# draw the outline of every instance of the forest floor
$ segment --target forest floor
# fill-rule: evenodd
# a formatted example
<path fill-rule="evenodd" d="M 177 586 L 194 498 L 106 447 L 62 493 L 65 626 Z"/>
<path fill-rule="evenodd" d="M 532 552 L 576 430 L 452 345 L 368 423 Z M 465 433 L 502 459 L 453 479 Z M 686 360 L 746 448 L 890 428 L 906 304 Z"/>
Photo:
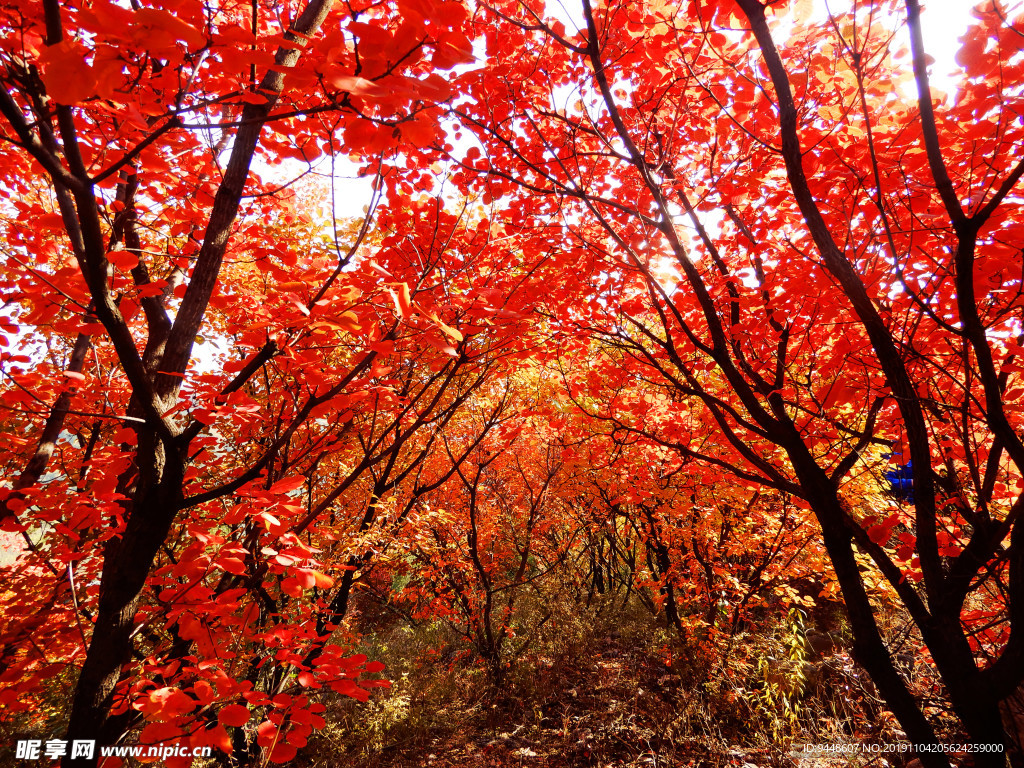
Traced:
<path fill-rule="evenodd" d="M 885 744 L 898 744 L 902 734 L 848 654 L 840 650 L 821 658 L 786 660 L 778 634 L 739 638 L 729 660 L 720 659 L 717 671 L 707 657 L 697 663 L 692 655 L 667 657 L 664 632 L 641 623 L 605 633 L 606 628 L 594 627 L 539 650 L 519 664 L 499 687 L 487 682 L 482 670 L 474 668 L 467 653 L 438 652 L 410 643 L 378 647 L 378 656 L 389 657 L 393 686 L 365 705 L 345 702 L 332 709 L 333 723 L 312 746 L 309 768 L 344 765 L 348 768 L 482 768 L 501 765 L 540 768 L 829 768 L 870 766 L 899 768 L 906 765 L 905 755 L 880 755 Z"/>

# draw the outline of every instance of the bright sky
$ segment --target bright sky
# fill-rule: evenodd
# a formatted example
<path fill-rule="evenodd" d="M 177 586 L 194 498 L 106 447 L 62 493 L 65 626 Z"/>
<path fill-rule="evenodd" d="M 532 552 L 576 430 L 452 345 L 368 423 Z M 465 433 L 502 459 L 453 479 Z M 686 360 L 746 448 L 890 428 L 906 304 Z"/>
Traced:
<path fill-rule="evenodd" d="M 923 3 L 922 20 L 922 32 L 926 51 L 937 60 L 931 72 L 934 85 L 947 91 L 952 81 L 951 75 L 960 69 L 953 59 L 959 48 L 958 38 L 964 33 L 971 22 L 971 8 L 976 4 L 963 0 L 933 0 Z"/>

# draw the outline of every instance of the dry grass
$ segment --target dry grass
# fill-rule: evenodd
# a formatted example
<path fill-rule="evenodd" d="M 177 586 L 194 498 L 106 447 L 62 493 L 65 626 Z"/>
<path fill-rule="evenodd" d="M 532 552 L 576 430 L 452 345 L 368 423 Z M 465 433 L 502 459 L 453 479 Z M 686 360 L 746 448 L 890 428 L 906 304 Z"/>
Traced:
<path fill-rule="evenodd" d="M 871 685 L 839 644 L 823 656 L 815 655 L 808 643 L 801 613 L 777 618 L 757 630 L 731 638 L 709 637 L 706 631 L 681 639 L 669 632 L 639 605 L 592 605 L 588 611 L 555 615 L 525 654 L 511 662 L 506 684 L 499 691 L 490 686 L 482 667 L 442 624 L 378 626 L 363 652 L 387 662 L 394 686 L 367 704 L 331 702 L 331 726 L 312 743 L 303 766 L 482 768 L 486 766 L 530 766 L 534 768 L 691 766 L 695 768 L 832 765 L 836 759 L 801 760 L 791 752 L 805 744 L 896 740 L 900 735 Z M 836 765 L 868 764 L 849 759 Z"/>

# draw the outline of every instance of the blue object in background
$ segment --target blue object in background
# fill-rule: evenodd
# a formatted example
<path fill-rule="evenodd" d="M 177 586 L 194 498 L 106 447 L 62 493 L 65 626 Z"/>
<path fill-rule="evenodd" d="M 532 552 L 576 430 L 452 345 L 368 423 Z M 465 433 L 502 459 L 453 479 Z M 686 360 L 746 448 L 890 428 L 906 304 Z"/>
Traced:
<path fill-rule="evenodd" d="M 890 492 L 898 499 L 913 503 L 913 479 L 912 462 L 908 461 L 906 464 L 897 466 L 885 472 L 884 477 L 888 481 L 890 488 Z"/>

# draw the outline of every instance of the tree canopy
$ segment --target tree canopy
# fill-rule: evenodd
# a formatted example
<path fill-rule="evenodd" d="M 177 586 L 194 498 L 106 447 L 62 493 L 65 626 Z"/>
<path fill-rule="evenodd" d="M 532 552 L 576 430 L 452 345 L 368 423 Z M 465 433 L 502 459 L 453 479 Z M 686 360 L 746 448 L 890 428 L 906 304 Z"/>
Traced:
<path fill-rule="evenodd" d="M 0 523 L 13 554 L 0 590 L 0 700 L 9 718 L 44 725 L 69 742 L 208 745 L 224 766 L 292 762 L 319 728 L 330 696 L 364 700 L 388 681 L 352 641 L 353 602 L 362 591 L 400 614 L 454 626 L 497 687 L 555 612 L 541 608 L 522 619 L 523 607 L 557 586 L 582 604 L 619 581 L 682 639 L 731 639 L 746 624 L 801 603 L 841 599 L 855 657 L 927 767 L 950 766 L 933 709 L 899 664 L 882 614 L 903 615 L 976 766 L 1004 766 L 1014 743 L 1005 708 L 1024 680 L 1023 208 L 1024 22 L 1000 2 L 981 2 L 964 32 L 949 93 L 931 84 L 929 49 L 917 0 L 866 0 L 835 5 L 783 0 L 588 0 L 563 7 L 526 0 L 353 2 L 14 1 L 2 3 L 0 161 L 0 374 L 3 435 Z M 355 189 L 366 190 L 364 215 L 344 214 Z M 64 765 L 96 764 L 68 753 Z"/>

